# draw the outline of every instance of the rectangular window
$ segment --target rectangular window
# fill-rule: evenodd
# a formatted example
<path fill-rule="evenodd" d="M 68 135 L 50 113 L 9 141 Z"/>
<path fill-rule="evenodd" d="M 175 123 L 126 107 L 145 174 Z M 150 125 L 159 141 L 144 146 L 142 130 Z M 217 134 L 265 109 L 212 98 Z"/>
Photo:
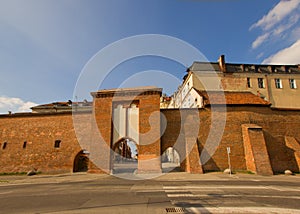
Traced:
<path fill-rule="evenodd" d="M 249 88 L 253 87 L 251 85 L 251 80 L 248 76 L 247 81 L 247 87 Z"/>
<path fill-rule="evenodd" d="M 54 147 L 57 148 L 61 147 L 60 146 L 61 140 L 56 140 L 55 143 Z"/>
<path fill-rule="evenodd" d="M 27 145 L 27 141 L 23 142 L 23 149 L 25 149 Z"/>
<path fill-rule="evenodd" d="M 258 87 L 261 88 L 265 88 L 264 79 L 262 78 L 258 78 Z"/>
<path fill-rule="evenodd" d="M 7 141 L 6 143 L 5 141 L 2 147 L 3 150 L 6 149 L 7 145 Z"/>
<path fill-rule="evenodd" d="M 283 88 L 282 87 L 282 83 L 281 79 L 276 78 L 275 81 L 275 87 L 279 89 Z"/>
<path fill-rule="evenodd" d="M 297 88 L 296 84 L 296 80 L 294 79 L 289 79 L 289 84 L 291 89 L 296 89 Z"/>

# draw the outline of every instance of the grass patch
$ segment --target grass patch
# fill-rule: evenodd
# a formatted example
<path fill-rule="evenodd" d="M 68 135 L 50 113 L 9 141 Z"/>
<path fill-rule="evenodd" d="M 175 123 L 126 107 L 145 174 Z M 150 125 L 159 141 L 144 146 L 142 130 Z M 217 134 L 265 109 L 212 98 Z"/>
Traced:
<path fill-rule="evenodd" d="M 4 173 L 0 173 L 0 176 L 16 175 L 25 175 L 28 173 L 26 172 L 2 172 Z"/>
<path fill-rule="evenodd" d="M 221 173 L 223 171 L 217 170 L 205 170 L 202 172 L 207 173 Z"/>
<path fill-rule="evenodd" d="M 235 172 L 240 173 L 246 174 L 250 174 L 254 175 L 255 173 L 251 171 L 245 170 L 238 170 Z"/>
<path fill-rule="evenodd" d="M 27 172 L 2 172 L 4 173 L 0 173 L 0 176 L 12 176 L 17 175 L 18 177 L 18 175 L 22 176 L 23 175 L 27 175 Z M 42 173 L 43 172 L 39 171 L 35 173 L 37 174 L 35 175 L 42 174 Z"/>

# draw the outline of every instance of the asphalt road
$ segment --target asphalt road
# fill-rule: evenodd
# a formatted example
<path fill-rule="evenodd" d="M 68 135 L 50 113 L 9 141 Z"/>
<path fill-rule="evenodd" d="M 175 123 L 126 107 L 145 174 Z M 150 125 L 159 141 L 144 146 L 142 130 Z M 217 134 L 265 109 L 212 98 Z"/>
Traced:
<path fill-rule="evenodd" d="M 273 176 L 267 177 L 252 175 L 236 175 L 232 176 L 220 174 L 196 175 L 190 175 L 186 173 L 169 173 L 168 175 L 150 180 L 125 180 L 111 176 L 78 174 L 74 175 L 41 176 L 31 177 L 22 176 L 18 177 L 0 177 L 0 213 L 18 213 L 35 214 L 54 213 L 58 214 L 65 213 L 152 213 L 273 213 L 300 213 L 300 176 Z"/>

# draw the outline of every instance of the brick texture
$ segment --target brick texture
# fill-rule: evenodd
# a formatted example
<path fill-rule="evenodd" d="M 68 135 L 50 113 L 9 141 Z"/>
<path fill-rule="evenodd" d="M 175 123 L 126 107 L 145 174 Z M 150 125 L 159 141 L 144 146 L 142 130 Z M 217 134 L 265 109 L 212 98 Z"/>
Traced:
<path fill-rule="evenodd" d="M 293 137 L 287 136 L 285 136 L 285 139 L 286 145 L 288 148 L 293 150 L 294 152 L 294 154 L 295 160 L 298 166 L 298 171 L 300 168 L 300 145 L 298 141 Z"/>
<path fill-rule="evenodd" d="M 228 167 L 226 148 L 231 147 L 231 163 L 233 171 L 252 169 L 258 166 L 258 162 L 246 163 L 246 159 L 249 154 L 244 147 L 242 124 L 255 124 L 261 128 L 259 133 L 250 133 L 254 140 L 258 135 L 264 138 L 266 151 L 269 157 L 271 169 L 275 173 L 281 173 L 288 168 L 294 172 L 299 172 L 299 152 L 298 148 L 300 137 L 300 111 L 276 110 L 267 107 L 245 106 L 227 106 L 225 130 L 219 130 L 212 122 L 212 110 L 208 108 L 196 110 L 201 121 L 197 121 L 195 110 L 187 109 L 159 109 L 159 96 L 154 94 L 149 94 L 141 96 L 135 96 L 135 100 L 139 100 L 140 116 L 140 132 L 144 134 L 151 132 L 151 136 L 147 139 L 144 135 L 138 148 L 141 160 L 148 160 L 147 164 L 140 164 L 140 171 L 147 171 L 147 167 L 153 171 L 161 171 L 160 156 L 168 147 L 174 147 L 180 156 L 182 169 L 195 173 L 211 171 L 222 171 Z M 84 149 L 88 150 L 90 162 L 89 172 L 109 173 L 111 168 L 110 161 L 111 123 L 112 102 L 122 101 L 124 97 L 115 98 L 105 97 L 94 100 L 94 108 L 93 113 L 79 113 L 75 132 L 71 113 L 12 115 L 0 115 L 0 173 L 7 172 L 25 172 L 34 168 L 45 173 L 54 173 L 69 172 L 73 170 L 74 160 L 77 154 Z M 215 148 L 210 148 L 207 141 L 210 130 L 214 133 L 221 132 L 222 138 Z M 196 146 L 192 147 L 190 155 L 186 154 L 186 142 L 196 142 Z M 159 110 L 165 117 L 153 116 L 152 127 L 149 121 L 149 115 Z M 222 113 L 215 108 L 214 120 L 220 120 Z M 55 140 L 61 140 L 60 148 L 54 148 Z M 23 146 L 25 141 L 27 142 L 25 149 Z M 185 163 L 187 156 L 189 163 Z M 98 134 L 101 133 L 102 140 Z M 142 142 L 153 142 L 148 144 Z M 163 128 L 165 124 L 167 129 Z"/>
<path fill-rule="evenodd" d="M 269 155 L 267 151 L 266 144 L 262 130 L 262 128 L 254 124 L 243 124 L 242 126 L 242 130 L 244 143 L 245 153 L 245 157 L 247 169 L 255 173 L 263 175 L 272 175 L 273 173 L 272 169 L 270 164 Z"/>
<path fill-rule="evenodd" d="M 49 115 L 21 116 L 12 116 L 2 117 L 0 120 L 0 140 L 1 144 L 0 149 L 0 172 L 26 172 L 34 168 L 45 173 L 72 172 L 75 157 L 82 149 L 77 140 L 76 134 L 73 128 L 72 114 L 56 114 L 54 115 Z M 90 123 L 86 123 L 82 125 L 82 132 L 89 132 L 90 127 Z M 55 140 L 60 140 L 61 142 L 59 148 L 54 148 Z M 89 114 L 81 114 L 85 121 L 89 121 Z M 4 142 L 7 142 L 5 150 L 3 147 Z M 27 141 L 25 149 L 23 146 L 25 141 Z"/>

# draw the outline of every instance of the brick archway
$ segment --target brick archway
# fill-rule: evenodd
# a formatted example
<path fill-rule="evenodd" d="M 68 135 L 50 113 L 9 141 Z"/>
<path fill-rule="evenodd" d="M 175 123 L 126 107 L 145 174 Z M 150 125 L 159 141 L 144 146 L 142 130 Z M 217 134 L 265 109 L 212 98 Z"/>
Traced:
<path fill-rule="evenodd" d="M 114 141 L 123 135 L 128 136 L 134 139 L 138 146 L 138 173 L 161 173 L 160 147 L 160 97 L 162 92 L 162 88 L 150 87 L 146 87 L 142 88 L 131 88 L 123 89 L 103 90 L 91 93 L 94 99 L 93 114 L 96 121 L 94 131 L 100 133 L 101 137 L 93 136 L 92 140 L 92 144 L 101 144 L 103 149 L 97 153 L 98 163 L 101 164 L 102 169 L 100 169 L 95 166 L 91 171 L 97 171 L 112 172 L 112 152 L 108 150 L 114 147 Z M 126 122 L 131 119 L 134 120 L 134 126 L 138 126 L 135 130 L 136 132 L 132 131 L 131 125 Z M 131 112 L 135 112 L 136 114 L 131 114 Z M 133 109 L 129 109 L 132 105 Z M 149 121 L 151 118 L 151 125 Z M 113 115 L 119 115 L 116 117 Z"/>
<path fill-rule="evenodd" d="M 174 172 L 183 171 L 181 168 L 181 160 L 180 153 L 176 150 L 177 149 L 173 147 L 169 147 L 163 151 L 162 152 L 161 160 L 162 164 L 162 171 L 165 172 Z"/>
<path fill-rule="evenodd" d="M 74 159 L 73 170 L 73 172 L 87 172 L 88 170 L 89 163 L 88 152 L 87 154 L 86 150 L 80 150 L 82 151 L 78 152 Z"/>
<path fill-rule="evenodd" d="M 112 144 L 112 150 L 115 151 L 118 145 L 123 142 L 128 140 L 129 141 L 135 145 L 137 151 L 136 152 L 138 155 L 138 146 L 137 142 L 133 139 L 129 137 L 123 137 L 119 139 L 119 140 Z"/>
<path fill-rule="evenodd" d="M 113 174 L 124 173 L 135 173 L 138 167 L 138 145 L 134 140 L 134 139 L 127 137 L 122 137 L 116 142 L 112 145 L 112 154 L 111 159 L 112 157 L 111 164 L 112 172 Z"/>

